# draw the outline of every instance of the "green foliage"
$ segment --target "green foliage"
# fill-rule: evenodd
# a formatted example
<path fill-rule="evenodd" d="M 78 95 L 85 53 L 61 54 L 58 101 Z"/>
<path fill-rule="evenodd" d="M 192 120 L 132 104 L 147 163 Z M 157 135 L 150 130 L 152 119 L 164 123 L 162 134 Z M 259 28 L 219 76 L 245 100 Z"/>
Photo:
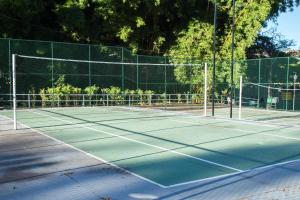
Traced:
<path fill-rule="evenodd" d="M 109 95 L 110 100 L 111 104 L 115 105 L 119 105 L 123 103 L 124 97 L 122 93 L 121 88 L 112 86 L 109 88 L 105 88 L 100 90 L 105 94 Z"/>
<path fill-rule="evenodd" d="M 218 2 L 217 53 L 217 84 L 222 86 L 220 93 L 228 87 L 230 74 L 231 44 L 232 0 L 190 0 L 186 1 L 180 0 L 165 1 L 157 0 L 123 0 L 119 1 L 113 0 L 52 0 L 48 1 L 36 0 L 0 0 L 0 37 L 8 37 L 65 41 L 72 41 L 88 43 L 96 43 L 128 46 L 134 53 L 159 54 L 163 53 L 170 54 L 172 63 L 200 63 L 212 61 L 213 21 L 214 2 Z M 235 53 L 235 60 L 242 60 L 246 58 L 246 51 L 259 39 L 257 35 L 267 20 L 276 19 L 279 13 L 288 11 L 299 5 L 300 0 L 236 0 Z M 192 85 L 193 92 L 202 92 L 200 88 L 203 83 L 203 71 L 198 67 L 185 68 L 177 67 L 175 72 L 176 80 L 182 83 Z M 61 94 L 57 97 L 44 97 L 54 101 L 61 98 L 66 99 L 70 98 L 68 94 L 73 90 L 72 86 L 65 84 L 65 77 L 60 77 L 55 84 Z M 238 61 L 235 65 L 235 82 L 239 77 L 245 70 Z M 43 48 L 33 52 L 38 55 L 49 56 Z M 116 53 L 101 48 L 100 54 L 111 55 Z M 273 53 L 278 50 L 276 46 L 270 46 Z M 211 77 L 211 63 L 209 63 L 209 74 Z M 66 50 L 64 55 L 69 55 Z M 116 55 L 114 58 L 121 59 Z M 269 40 L 270 44 L 275 43 Z M 44 96 L 47 91 L 43 91 Z"/>
<path fill-rule="evenodd" d="M 136 24 L 137 28 L 139 28 L 146 25 L 146 24 L 142 17 L 137 17 L 136 20 Z"/>
<path fill-rule="evenodd" d="M 95 85 L 91 85 L 93 86 L 89 86 L 84 89 L 84 92 L 90 96 L 91 96 L 97 93 L 99 89 L 100 88 Z"/>
<path fill-rule="evenodd" d="M 151 105 L 152 103 L 152 96 L 154 93 L 154 91 L 150 90 L 146 90 L 145 92 L 144 90 L 144 94 L 146 95 L 148 105 Z"/>
<path fill-rule="evenodd" d="M 120 1 L 112 0 L 63 0 L 52 0 L 48 1 L 34 0 L 0 0 L 0 37 L 12 37 L 36 39 L 75 41 L 88 42 L 92 41 L 110 44 L 125 45 L 129 47 L 138 47 L 140 51 L 145 50 L 159 52 L 166 52 L 174 43 L 178 38 L 178 34 L 187 28 L 192 21 L 197 20 L 202 23 L 213 24 L 213 7 L 214 0 L 191 0 L 187 1 L 179 0 L 166 1 L 156 0 L 124 0 Z M 239 48 L 247 48 L 248 43 L 253 41 L 253 32 L 259 32 L 259 27 L 269 19 L 276 19 L 279 13 L 291 10 L 297 5 L 299 5 L 299 0 L 252 0 L 248 1 L 240 0 L 236 0 L 238 14 L 237 17 L 237 32 L 249 36 L 236 38 L 243 43 Z M 220 45 L 228 43 L 230 33 L 231 9 L 231 4 L 232 0 L 217 0 L 219 13 L 218 22 L 219 28 L 218 32 Z M 227 45 L 225 45 L 223 51 L 227 50 Z M 237 56 L 243 56 L 243 51 Z M 165 41 L 159 39 L 164 37 Z"/>
<path fill-rule="evenodd" d="M 130 34 L 134 31 L 128 26 L 123 26 L 125 27 L 121 27 L 120 30 L 117 35 L 122 41 L 127 42 L 129 40 Z"/>
<path fill-rule="evenodd" d="M 65 79 L 64 76 L 59 76 L 59 77 L 55 82 L 55 87 L 42 88 L 39 93 L 41 98 L 42 104 L 43 107 L 49 105 L 56 105 L 60 106 L 63 101 L 65 106 L 69 106 L 71 102 L 71 95 L 77 94 L 81 94 L 81 89 L 65 83 Z M 80 97 L 76 95 L 76 96 L 72 98 L 73 102 L 78 102 L 75 100 L 79 100 Z M 75 103 L 73 104 L 78 104 L 76 103 Z"/>

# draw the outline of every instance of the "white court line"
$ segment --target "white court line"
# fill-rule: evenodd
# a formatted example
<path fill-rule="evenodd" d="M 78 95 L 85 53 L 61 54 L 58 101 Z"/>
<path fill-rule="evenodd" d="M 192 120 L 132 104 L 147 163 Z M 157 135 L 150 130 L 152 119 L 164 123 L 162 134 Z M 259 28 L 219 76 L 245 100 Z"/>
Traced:
<path fill-rule="evenodd" d="M 30 129 L 31 130 L 35 131 L 42 135 L 67 146 L 80 152 L 95 159 L 103 162 L 107 164 L 122 170 L 128 173 L 141 179 L 165 189 L 174 187 L 188 185 L 186 184 L 199 183 L 205 181 L 214 180 L 214 179 L 230 177 L 231 176 L 243 174 L 248 172 L 257 171 L 264 169 L 270 168 L 287 164 L 296 162 L 300 162 L 300 159 L 293 160 L 274 164 L 247 170 L 242 171 L 238 172 L 230 173 L 218 176 L 211 177 L 207 178 L 190 181 L 180 183 L 167 186 L 163 185 L 151 180 L 139 175 L 125 169 L 107 161 L 101 158 L 95 156 L 82 150 L 75 147 L 57 139 L 43 133 L 44 132 L 39 131 L 19 122 L 18 123 Z M 4 116 L 2 117 L 12 120 L 11 118 Z"/>
<path fill-rule="evenodd" d="M 141 144 L 155 148 L 169 152 L 171 152 L 175 154 L 191 158 L 197 160 L 214 165 L 232 170 L 241 172 L 242 170 L 225 165 L 207 160 L 205 159 L 203 159 L 193 156 L 170 149 L 147 143 L 143 142 L 123 136 L 112 133 L 106 131 L 100 130 L 86 126 L 78 124 L 76 124 L 74 125 L 79 126 L 88 129 L 98 132 L 104 133 L 109 135 L 127 140 L 133 142 Z M 32 113 L 38 114 L 39 115 L 49 117 L 58 120 L 73 124 L 75 124 L 72 121 L 70 121 L 61 119 L 50 115 L 44 114 L 37 112 L 32 111 Z"/>
<path fill-rule="evenodd" d="M 195 125 L 199 125 L 208 126 L 212 124 L 206 125 L 207 124 L 202 124 L 194 122 L 191 122 L 179 120 L 171 119 L 171 121 L 182 123 Z M 219 126 L 221 127 L 215 125 L 211 125 L 218 128 L 222 128 L 226 129 L 235 130 L 242 132 L 250 133 L 254 133 L 256 132 L 241 129 L 233 128 L 223 127 Z"/>
<path fill-rule="evenodd" d="M 169 111 L 162 110 L 158 110 L 150 108 L 134 108 L 128 107 L 130 108 L 124 107 L 120 107 L 118 108 L 127 109 L 139 110 L 141 111 L 148 112 L 148 110 L 152 111 L 155 113 L 162 113 L 160 112 L 167 113 L 175 113 L 179 115 L 184 115 L 188 117 L 186 118 L 191 118 L 208 119 L 212 119 L 222 121 L 227 121 L 237 123 L 242 123 L 246 124 L 257 125 L 265 127 L 270 127 L 277 128 L 283 126 L 288 127 L 288 125 L 271 124 L 260 122 L 255 121 L 251 120 L 243 120 L 231 119 L 223 117 L 219 117 L 213 116 L 215 117 L 209 116 L 199 115 L 193 114 L 189 112 L 177 111 L 173 111 L 167 110 Z M 124 112 L 126 112 L 125 110 Z M 194 116 L 191 116 L 192 115 Z"/>
<path fill-rule="evenodd" d="M 248 133 L 252 133 L 262 135 L 277 137 L 286 139 L 300 141 L 300 138 L 296 138 L 287 136 L 278 135 L 276 134 L 262 133 L 254 131 L 250 131 L 241 129 L 233 128 L 224 127 L 220 127 L 213 125 L 218 128 L 222 128 L 226 129 L 235 130 Z M 190 122 L 179 120 L 170 120 L 173 121 L 181 123 L 189 124 L 198 125 L 202 125 L 194 122 Z M 265 130 L 268 131 L 273 131 L 271 130 Z"/>
<path fill-rule="evenodd" d="M 251 169 L 240 172 L 238 172 L 217 176 L 201 179 L 185 182 L 177 184 L 173 184 L 173 185 L 166 186 L 166 188 L 170 188 L 174 187 L 181 186 L 194 183 L 200 183 L 200 182 L 212 180 L 220 178 L 224 178 L 228 177 L 233 176 L 244 174 L 249 172 L 253 172 L 261 170 L 270 168 L 280 166 L 278 167 L 288 164 L 298 162 L 300 162 L 300 159 L 296 159 L 296 160 L 287 161 L 274 164 L 264 166 Z"/>
<path fill-rule="evenodd" d="M 163 185 L 151 180 L 123 168 L 114 164 L 99 157 L 95 156 L 92 154 L 84 151 L 69 144 L 57 139 L 46 134 L 36 129 L 30 127 L 22 123 L 19 122 L 17 123 L 29 129 L 38 133 L 55 141 L 61 144 L 63 144 L 69 147 L 86 155 L 100 161 L 123 171 L 127 172 L 127 173 L 137 177 L 143 180 L 158 186 L 162 188 L 167 188 L 167 186 Z M 2 117 L 4 117 L 12 121 L 14 121 L 10 118 L 5 116 Z M 71 169 L 66 169 L 69 170 Z"/>

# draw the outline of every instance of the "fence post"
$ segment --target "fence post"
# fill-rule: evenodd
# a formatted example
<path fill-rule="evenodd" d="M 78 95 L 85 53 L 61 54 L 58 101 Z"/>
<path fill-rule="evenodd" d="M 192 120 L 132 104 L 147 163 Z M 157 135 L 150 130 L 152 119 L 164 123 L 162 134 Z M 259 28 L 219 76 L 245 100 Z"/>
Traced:
<path fill-rule="evenodd" d="M 207 116 L 207 93 L 208 83 L 207 85 L 208 74 L 207 63 L 205 63 L 205 71 L 204 80 L 205 78 L 204 83 L 204 116 Z"/>
<path fill-rule="evenodd" d="M 85 104 L 85 94 L 83 94 L 83 100 L 82 105 L 84 108 Z"/>
<path fill-rule="evenodd" d="M 137 54 L 137 60 L 136 73 L 136 78 L 137 84 L 136 82 L 137 86 L 136 84 L 137 89 L 139 89 L 139 65 L 138 67 L 139 61 L 139 57 Z"/>
<path fill-rule="evenodd" d="M 28 94 L 28 107 L 30 110 L 31 106 L 30 94 Z"/>
<path fill-rule="evenodd" d="M 14 53 L 12 56 L 12 70 L 13 86 L 13 113 L 14 125 L 14 129 L 17 130 L 17 115 L 16 111 L 17 107 L 17 101 L 16 97 L 17 99 L 16 84 L 16 56 Z"/>
<path fill-rule="evenodd" d="M 88 74 L 89 78 L 88 76 L 89 80 L 89 86 L 91 86 L 91 47 L 89 44 L 88 49 L 88 55 L 89 59 L 88 57 L 89 61 L 89 65 L 88 63 L 89 67 L 89 76 Z"/>
<path fill-rule="evenodd" d="M 51 49 L 51 78 L 52 94 L 52 105 L 54 105 L 54 89 L 53 91 L 54 85 L 54 59 L 53 61 L 54 57 L 54 47 L 53 42 L 50 43 Z"/>
<path fill-rule="evenodd" d="M 259 58 L 259 71 L 258 82 L 260 86 L 261 83 L 261 58 Z M 258 95 L 257 104 L 257 108 L 261 107 L 260 106 L 260 87 L 258 87 Z"/>
<path fill-rule="evenodd" d="M 164 93 L 167 93 L 167 68 L 166 63 L 167 65 L 167 60 L 165 56 L 165 60 L 164 73 L 164 77 L 165 75 L 164 79 L 165 83 L 164 81 Z"/>
<path fill-rule="evenodd" d="M 121 57 L 122 56 L 121 60 L 122 64 L 121 79 L 121 86 L 123 92 L 125 88 L 124 89 L 125 85 L 124 78 L 124 63 L 123 65 L 124 61 L 124 49 L 125 48 L 121 47 L 121 55 L 122 53 Z"/>
<path fill-rule="evenodd" d="M 286 95 L 286 110 L 288 110 L 288 92 L 287 92 L 289 88 L 289 69 L 290 61 L 290 57 L 286 58 L 288 59 L 287 62 L 287 67 L 286 82 L 286 90 L 287 88 Z"/>
<path fill-rule="evenodd" d="M 11 41 L 12 40 L 8 39 L 8 54 L 9 70 L 9 94 L 13 94 L 12 78 L 12 67 L 11 63 L 12 59 L 11 54 Z M 13 107 L 12 102 L 13 102 L 12 99 L 12 95 L 9 95 L 9 98 L 10 106 Z"/>
<path fill-rule="evenodd" d="M 128 97 L 129 97 L 129 102 L 128 103 L 130 108 L 131 104 L 131 98 L 130 93 Z"/>
<path fill-rule="evenodd" d="M 110 95 L 106 94 L 106 101 L 107 101 L 106 105 L 109 106 L 109 96 Z"/>
<path fill-rule="evenodd" d="M 240 86 L 239 101 L 239 120 L 241 120 L 242 112 L 241 114 L 242 110 L 242 97 L 243 83 L 243 78 L 244 77 L 240 76 Z"/>

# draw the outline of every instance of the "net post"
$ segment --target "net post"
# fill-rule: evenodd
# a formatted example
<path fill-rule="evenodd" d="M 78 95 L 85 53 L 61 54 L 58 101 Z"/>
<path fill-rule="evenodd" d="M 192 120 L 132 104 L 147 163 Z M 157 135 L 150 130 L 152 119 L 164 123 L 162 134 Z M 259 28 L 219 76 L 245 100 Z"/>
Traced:
<path fill-rule="evenodd" d="M 13 77 L 12 75 L 13 81 L 13 89 L 12 87 L 13 91 L 13 120 L 14 130 L 17 130 L 17 119 L 16 106 L 17 108 L 16 103 L 17 105 L 16 98 L 16 54 L 12 54 L 12 73 Z"/>
<path fill-rule="evenodd" d="M 240 84 L 239 99 L 239 120 L 243 119 L 242 118 L 242 96 L 243 92 L 242 94 L 243 88 L 243 78 L 244 77 L 240 76 Z"/>
<path fill-rule="evenodd" d="M 207 63 L 205 63 L 205 78 L 204 76 L 205 80 L 204 83 L 205 81 L 204 88 L 204 116 L 207 116 L 207 78 L 208 80 L 207 73 Z"/>

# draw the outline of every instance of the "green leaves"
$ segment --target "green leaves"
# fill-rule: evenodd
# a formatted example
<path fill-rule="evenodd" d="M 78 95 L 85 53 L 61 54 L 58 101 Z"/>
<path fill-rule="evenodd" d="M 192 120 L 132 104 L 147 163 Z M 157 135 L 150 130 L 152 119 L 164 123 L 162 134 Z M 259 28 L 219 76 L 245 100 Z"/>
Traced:
<path fill-rule="evenodd" d="M 122 27 L 118 33 L 117 34 L 117 35 L 122 41 L 127 42 L 129 40 L 130 34 L 134 31 L 130 28 L 132 27 L 127 26 L 123 26 L 125 27 Z"/>

